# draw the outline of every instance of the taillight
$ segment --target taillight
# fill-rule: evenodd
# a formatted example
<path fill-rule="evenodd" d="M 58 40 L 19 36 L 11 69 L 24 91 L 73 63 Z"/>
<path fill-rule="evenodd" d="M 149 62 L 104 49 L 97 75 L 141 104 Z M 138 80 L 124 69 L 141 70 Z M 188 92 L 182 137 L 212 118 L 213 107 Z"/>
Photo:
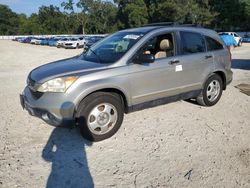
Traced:
<path fill-rule="evenodd" d="M 230 46 L 226 47 L 228 48 L 230 59 L 230 63 L 232 63 L 232 56 Z"/>

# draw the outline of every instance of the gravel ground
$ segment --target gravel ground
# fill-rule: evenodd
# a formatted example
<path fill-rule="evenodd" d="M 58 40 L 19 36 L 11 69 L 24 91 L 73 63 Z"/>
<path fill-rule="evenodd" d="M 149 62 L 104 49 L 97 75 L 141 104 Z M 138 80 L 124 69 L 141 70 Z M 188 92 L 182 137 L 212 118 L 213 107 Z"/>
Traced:
<path fill-rule="evenodd" d="M 39 65 L 80 54 L 81 50 L 69 50 L 23 44 L 10 41 L 0 41 L 0 133 L 0 187 L 8 188 L 19 187 L 50 187 L 70 187 L 74 188 L 83 187 L 145 187 L 250 187 L 250 97 L 241 92 L 233 86 L 243 83 L 250 84 L 250 44 L 245 44 L 241 47 L 233 50 L 233 61 L 234 80 L 225 92 L 217 105 L 213 107 L 204 107 L 184 101 L 173 103 L 125 115 L 124 123 L 116 135 L 109 139 L 98 143 L 90 143 L 82 139 L 77 129 L 55 128 L 48 125 L 38 118 L 29 116 L 27 112 L 21 109 L 18 95 L 24 87 L 27 75 L 31 70 Z"/>

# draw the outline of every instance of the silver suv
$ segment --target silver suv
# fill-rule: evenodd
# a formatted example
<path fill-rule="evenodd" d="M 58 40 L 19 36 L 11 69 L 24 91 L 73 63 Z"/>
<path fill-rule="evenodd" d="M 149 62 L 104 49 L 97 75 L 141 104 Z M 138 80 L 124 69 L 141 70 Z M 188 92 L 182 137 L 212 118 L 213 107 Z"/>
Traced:
<path fill-rule="evenodd" d="M 143 27 L 119 31 L 100 41 L 79 56 L 43 65 L 31 71 L 27 79 L 27 85 L 20 97 L 22 106 L 32 115 L 36 116 L 53 125 L 60 126 L 74 124 L 79 126 L 84 138 L 93 141 L 99 141 L 110 137 L 116 133 L 122 123 L 124 114 L 160 105 L 179 100 L 194 99 L 200 104 L 206 106 L 215 105 L 219 100 L 223 91 L 232 80 L 231 61 L 230 52 L 216 32 L 208 29 L 179 25 L 166 26 L 162 24 L 152 24 Z"/>

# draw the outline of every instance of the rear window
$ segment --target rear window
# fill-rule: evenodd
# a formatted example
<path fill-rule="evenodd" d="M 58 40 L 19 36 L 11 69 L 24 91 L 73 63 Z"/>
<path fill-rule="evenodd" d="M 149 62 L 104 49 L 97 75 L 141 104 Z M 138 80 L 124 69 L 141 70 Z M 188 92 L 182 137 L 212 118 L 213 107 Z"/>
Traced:
<path fill-rule="evenodd" d="M 206 36 L 205 39 L 206 37 L 207 45 L 207 50 L 210 51 L 218 50 L 223 49 L 223 45 L 221 43 L 214 39 L 210 37 Z"/>
<path fill-rule="evenodd" d="M 205 52 L 205 42 L 201 34 L 189 32 L 182 32 L 182 31 L 180 32 L 182 44 L 182 54 L 191 54 L 196 53 Z"/>

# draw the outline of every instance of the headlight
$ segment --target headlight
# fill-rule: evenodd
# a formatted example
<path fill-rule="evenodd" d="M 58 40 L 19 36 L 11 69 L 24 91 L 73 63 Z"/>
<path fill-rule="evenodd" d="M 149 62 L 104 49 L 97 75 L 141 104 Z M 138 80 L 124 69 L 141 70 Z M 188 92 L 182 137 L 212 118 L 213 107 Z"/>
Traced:
<path fill-rule="evenodd" d="M 69 77 L 67 77 L 57 78 L 50 80 L 44 83 L 39 87 L 37 91 L 42 92 L 65 92 L 77 79 L 77 77 L 73 76 Z"/>

